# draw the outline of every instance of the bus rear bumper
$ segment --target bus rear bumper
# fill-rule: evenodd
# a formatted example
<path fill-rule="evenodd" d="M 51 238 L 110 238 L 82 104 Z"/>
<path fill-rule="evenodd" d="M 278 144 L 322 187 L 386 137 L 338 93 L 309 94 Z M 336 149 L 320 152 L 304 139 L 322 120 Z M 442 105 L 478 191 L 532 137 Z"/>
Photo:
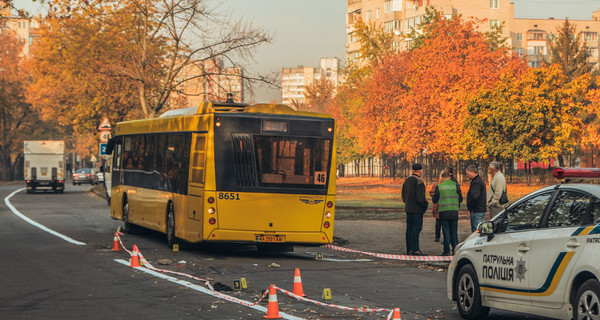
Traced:
<path fill-rule="evenodd" d="M 276 233 L 270 232 L 248 231 L 217 229 L 211 232 L 204 240 L 208 242 L 232 242 L 245 243 L 278 244 L 309 245 L 319 245 L 330 244 L 333 239 L 331 230 L 331 235 L 325 232 L 280 232 Z M 261 242 L 257 241 L 257 236 L 283 236 L 283 242 Z"/>

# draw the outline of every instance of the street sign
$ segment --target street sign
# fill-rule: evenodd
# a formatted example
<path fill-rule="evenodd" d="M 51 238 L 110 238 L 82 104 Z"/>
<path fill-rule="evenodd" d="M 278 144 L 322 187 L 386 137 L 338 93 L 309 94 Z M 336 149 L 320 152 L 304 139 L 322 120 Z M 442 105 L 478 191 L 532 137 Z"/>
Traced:
<path fill-rule="evenodd" d="M 111 130 L 111 125 L 108 118 L 106 117 L 104 117 L 101 123 L 98 128 L 98 130 Z"/>
<path fill-rule="evenodd" d="M 105 156 L 107 155 L 106 153 L 107 143 L 100 143 L 99 146 L 100 154 L 101 156 Z"/>
<path fill-rule="evenodd" d="M 111 132 L 109 131 L 100 131 L 99 136 L 100 142 L 107 143 L 108 141 L 111 137 Z"/>

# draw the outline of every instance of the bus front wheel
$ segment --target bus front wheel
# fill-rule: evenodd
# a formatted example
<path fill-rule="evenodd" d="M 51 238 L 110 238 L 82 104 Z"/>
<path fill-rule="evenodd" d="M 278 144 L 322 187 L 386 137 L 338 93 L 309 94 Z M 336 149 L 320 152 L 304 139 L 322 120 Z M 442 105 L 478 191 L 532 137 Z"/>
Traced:
<path fill-rule="evenodd" d="M 166 236 L 167 244 L 169 248 L 173 248 L 173 245 L 178 244 L 177 239 L 175 235 L 175 222 L 173 204 L 169 203 L 167 210 L 167 221 L 166 225 L 167 229 L 166 232 Z"/>

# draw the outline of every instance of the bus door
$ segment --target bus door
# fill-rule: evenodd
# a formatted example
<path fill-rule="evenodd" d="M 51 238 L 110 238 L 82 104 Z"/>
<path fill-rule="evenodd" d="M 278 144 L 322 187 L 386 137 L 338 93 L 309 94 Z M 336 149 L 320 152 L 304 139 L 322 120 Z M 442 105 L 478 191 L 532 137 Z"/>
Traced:
<path fill-rule="evenodd" d="M 188 204 L 188 218 L 200 221 L 203 221 L 204 189 L 205 163 L 206 159 L 206 134 L 193 134 L 192 141 L 190 168 L 190 180 Z"/>

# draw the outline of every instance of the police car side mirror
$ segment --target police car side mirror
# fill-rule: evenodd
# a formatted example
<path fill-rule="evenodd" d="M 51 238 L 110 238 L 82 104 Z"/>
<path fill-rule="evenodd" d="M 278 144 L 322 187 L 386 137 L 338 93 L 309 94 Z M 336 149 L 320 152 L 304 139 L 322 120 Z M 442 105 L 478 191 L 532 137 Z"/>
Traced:
<path fill-rule="evenodd" d="M 494 222 L 492 221 L 484 221 L 478 225 L 477 230 L 476 232 L 480 234 L 488 237 L 488 241 L 492 239 L 494 235 Z"/>

